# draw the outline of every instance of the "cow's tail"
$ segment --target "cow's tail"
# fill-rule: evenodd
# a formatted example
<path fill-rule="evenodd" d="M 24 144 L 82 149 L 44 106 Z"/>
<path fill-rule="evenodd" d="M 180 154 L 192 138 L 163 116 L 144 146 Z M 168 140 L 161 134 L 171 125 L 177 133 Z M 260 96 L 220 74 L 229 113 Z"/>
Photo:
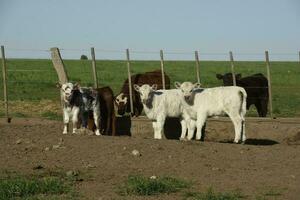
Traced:
<path fill-rule="evenodd" d="M 245 119 L 246 111 L 246 104 L 247 94 L 246 92 L 242 87 L 239 92 L 241 102 L 240 100 L 241 104 L 240 105 L 240 114 L 244 122 Z"/>
<path fill-rule="evenodd" d="M 244 144 L 246 140 L 245 129 L 245 123 L 246 107 L 247 94 L 246 91 L 245 92 L 244 88 L 240 88 L 239 94 L 240 94 L 241 101 L 240 108 L 240 116 L 242 120 L 241 131 L 241 142 Z"/>

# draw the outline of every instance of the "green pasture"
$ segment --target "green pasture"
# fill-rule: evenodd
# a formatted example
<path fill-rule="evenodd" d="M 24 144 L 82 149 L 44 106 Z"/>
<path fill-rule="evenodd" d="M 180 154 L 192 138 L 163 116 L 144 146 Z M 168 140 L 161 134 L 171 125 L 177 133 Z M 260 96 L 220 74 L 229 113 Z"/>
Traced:
<path fill-rule="evenodd" d="M 39 59 L 7 59 L 8 81 L 8 95 L 10 101 L 14 101 L 18 100 L 25 101 L 38 101 L 46 99 L 55 100 L 59 100 L 59 92 L 55 85 L 58 79 L 52 64 L 51 60 Z M 271 77 L 273 100 L 273 111 L 275 116 L 280 117 L 300 117 L 300 66 L 299 62 L 271 62 Z M 97 73 L 100 86 L 110 86 L 116 94 L 118 93 L 124 81 L 127 77 L 126 61 L 97 60 Z M 215 78 L 216 73 L 221 73 L 230 72 L 230 63 L 227 61 L 200 61 L 200 74 L 201 82 L 204 87 L 210 87 L 219 86 L 223 83 Z M 165 61 L 165 72 L 171 77 L 171 85 L 173 86 L 174 81 L 196 81 L 195 61 Z M 91 60 L 64 60 L 65 64 L 70 80 L 74 82 L 80 82 L 82 86 L 92 85 L 93 83 L 91 64 Z M 264 62 L 256 61 L 243 61 L 239 62 L 235 62 L 235 72 L 240 73 L 244 76 L 250 75 L 256 73 L 262 73 L 266 75 L 266 67 Z M 132 74 L 136 73 L 148 71 L 160 68 L 160 61 L 131 61 Z M 0 98 L 3 99 L 2 87 L 2 76 L 0 79 Z M 252 108 L 249 115 L 257 116 Z M 2 105 L 0 111 L 0 116 L 3 111 Z"/>

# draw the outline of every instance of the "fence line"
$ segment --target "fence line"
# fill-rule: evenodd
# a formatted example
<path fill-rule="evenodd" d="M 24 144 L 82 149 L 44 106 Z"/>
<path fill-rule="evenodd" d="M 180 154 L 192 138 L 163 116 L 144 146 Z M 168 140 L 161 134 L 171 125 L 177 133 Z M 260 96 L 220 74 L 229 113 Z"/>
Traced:
<path fill-rule="evenodd" d="M 193 55 L 185 51 L 165 51 L 159 50 L 161 51 L 130 51 L 130 53 L 137 53 L 154 54 L 158 55 L 160 53 L 161 68 L 162 74 L 162 84 L 164 88 L 165 86 L 164 79 L 165 65 L 164 58 L 164 54 L 184 54 Z M 273 108 L 272 101 L 273 103 L 272 94 L 271 74 L 270 65 L 269 54 L 266 50 L 265 55 L 265 60 L 267 72 L 268 81 L 269 103 L 270 108 L 269 109 L 270 116 L 273 117 Z M 124 52 L 124 50 L 115 50 L 95 49 L 91 47 L 92 63 L 92 69 L 95 87 L 98 87 L 97 73 L 96 70 L 97 69 L 96 64 L 95 52 L 113 51 L 116 53 Z M 129 88 L 129 93 L 131 89 L 131 104 L 133 103 L 133 94 L 131 85 L 132 87 L 131 72 L 131 62 L 129 54 L 129 48 L 126 51 L 126 58 L 127 68 L 128 82 L 130 79 Z M 200 63 L 199 58 L 198 51 L 194 51 L 195 55 L 196 69 L 196 73 L 197 81 L 200 82 Z M 49 72 L 55 72 L 48 70 L 39 70 L 5 69 L 5 72 Z M 39 81 L 12 81 L 2 78 L 7 83 L 30 83 L 34 84 Z M 50 52 L 49 50 L 35 49 L 14 49 L 8 48 L 9 50 L 22 51 L 43 51 Z M 230 61 L 232 69 L 233 75 L 233 79 L 235 78 L 233 54 L 234 53 L 230 52 Z M 201 55 L 229 55 L 224 53 L 201 53 Z M 82 51 L 82 49 L 59 49 L 65 51 Z M 237 53 L 234 55 L 263 55 L 261 54 L 255 54 Z M 299 87 L 293 87 L 275 86 L 279 89 L 282 88 L 282 89 L 289 88 L 291 89 Z M 283 53 L 281 54 L 275 53 L 271 55 L 294 55 L 296 54 Z M 111 85 L 122 85 L 118 82 L 110 82 Z M 7 99 L 6 105 L 7 103 L 7 108 L 5 107 L 7 111 L 6 117 L 8 118 L 8 101 Z M 90 72 L 82 71 L 82 74 L 90 74 Z M 3 91 L 4 97 L 7 96 L 7 92 Z M 62 61 L 59 51 L 57 55 Z M 131 113 L 133 111 L 133 105 L 131 105 Z M 300 64 L 300 50 L 299 53 L 298 51 Z M 53 56 L 52 59 L 53 64 L 54 64 L 53 60 Z M 65 80 L 68 80 L 67 76 Z M 254 88 L 259 88 L 257 87 L 251 87 Z M 46 81 L 43 83 L 47 83 Z M 4 53 L 4 46 L 3 51 Z M 64 65 L 63 63 L 60 64 Z"/>
<path fill-rule="evenodd" d="M 168 50 L 164 49 L 164 54 L 181 54 L 192 55 L 194 51 L 192 50 L 174 50 L 170 49 Z M 40 51 L 49 52 L 52 50 L 47 49 L 43 49 L 23 48 L 8 48 L 10 47 L 4 49 L 7 51 Z M 148 50 L 141 50 L 137 49 L 135 50 L 131 49 L 130 52 L 132 54 L 156 54 L 160 51 L 156 49 Z M 125 49 L 106 49 L 95 47 L 95 52 L 102 52 L 119 53 L 123 53 Z M 78 52 L 84 51 L 88 52 L 91 50 L 87 48 L 60 48 L 60 51 L 80 51 Z M 202 55 L 223 55 L 225 56 L 229 54 L 225 52 L 215 52 L 217 53 L 212 52 L 198 51 Z M 287 55 L 295 55 L 299 54 L 300 57 L 300 51 L 296 53 L 288 52 L 289 53 L 281 52 L 273 53 L 271 54 L 277 56 L 280 55 L 280 56 Z M 260 52 L 247 52 L 243 53 L 235 53 L 235 55 L 252 55 L 259 56 L 263 54 Z"/>

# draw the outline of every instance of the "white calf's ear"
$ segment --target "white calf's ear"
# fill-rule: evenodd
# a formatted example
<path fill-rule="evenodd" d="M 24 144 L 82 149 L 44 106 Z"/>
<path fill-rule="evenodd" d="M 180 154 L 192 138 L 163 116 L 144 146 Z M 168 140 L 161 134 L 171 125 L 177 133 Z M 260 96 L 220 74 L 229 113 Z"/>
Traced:
<path fill-rule="evenodd" d="M 157 90 L 157 84 L 154 84 L 151 86 L 153 90 Z"/>
<path fill-rule="evenodd" d="M 57 88 L 61 88 L 62 84 L 58 82 L 57 81 L 56 86 Z"/>
<path fill-rule="evenodd" d="M 138 92 L 139 92 L 140 88 L 137 84 L 135 84 L 133 85 L 135 90 Z"/>
<path fill-rule="evenodd" d="M 194 86 L 194 88 L 200 88 L 201 87 L 201 83 L 195 83 Z"/>
<path fill-rule="evenodd" d="M 177 89 L 180 89 L 181 85 L 181 83 L 176 81 L 175 82 L 174 84 Z"/>

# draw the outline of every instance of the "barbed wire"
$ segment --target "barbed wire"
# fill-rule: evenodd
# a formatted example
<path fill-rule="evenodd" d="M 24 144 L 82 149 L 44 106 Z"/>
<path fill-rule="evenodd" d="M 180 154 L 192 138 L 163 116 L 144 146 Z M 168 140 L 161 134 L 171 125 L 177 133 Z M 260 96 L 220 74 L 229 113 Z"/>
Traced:
<path fill-rule="evenodd" d="M 208 56 L 213 55 L 228 56 L 230 51 L 226 52 L 215 52 L 217 53 L 211 52 L 200 51 L 198 50 L 171 50 L 167 49 L 162 51 L 165 54 L 169 54 L 194 55 L 194 51 L 198 51 L 199 54 Z M 50 49 L 46 49 L 22 48 L 11 48 L 7 47 L 9 48 L 5 48 L 5 50 L 12 51 L 34 51 L 47 52 L 51 52 L 51 50 Z M 133 49 L 129 49 L 129 52 L 135 54 L 159 54 L 161 50 L 145 50 Z M 96 48 L 95 46 L 95 52 L 117 53 L 125 53 L 127 49 L 110 49 Z M 273 52 L 269 51 L 270 55 L 279 56 L 290 56 L 299 55 L 299 52 L 291 53 L 293 52 L 277 52 L 271 53 Z M 234 55 L 245 56 L 243 55 L 253 56 L 257 56 L 264 55 L 264 51 L 258 53 L 256 52 L 247 52 L 241 53 L 237 52 L 233 52 Z M 92 49 L 80 48 L 59 48 L 60 51 L 73 51 L 78 52 L 85 51 L 89 51 Z"/>

